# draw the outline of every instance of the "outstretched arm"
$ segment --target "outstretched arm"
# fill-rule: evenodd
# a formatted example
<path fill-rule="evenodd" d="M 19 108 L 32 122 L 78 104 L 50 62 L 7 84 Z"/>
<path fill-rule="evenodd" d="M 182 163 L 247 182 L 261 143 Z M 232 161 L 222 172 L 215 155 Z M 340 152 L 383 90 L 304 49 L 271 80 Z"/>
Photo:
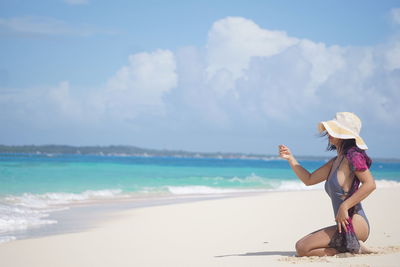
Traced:
<path fill-rule="evenodd" d="M 304 184 L 308 186 L 312 185 L 317 184 L 327 179 L 327 177 L 332 166 L 333 160 L 331 160 L 318 169 L 311 173 L 301 166 L 297 161 L 293 155 L 288 147 L 284 145 L 279 145 L 279 154 L 281 158 L 286 159 L 293 170 L 297 176 Z"/>

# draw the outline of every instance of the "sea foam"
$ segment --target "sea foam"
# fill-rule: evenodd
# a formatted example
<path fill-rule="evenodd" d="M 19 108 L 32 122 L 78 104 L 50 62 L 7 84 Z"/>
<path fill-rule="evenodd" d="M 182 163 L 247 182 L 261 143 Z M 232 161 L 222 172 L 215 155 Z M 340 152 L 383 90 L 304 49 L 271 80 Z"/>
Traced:
<path fill-rule="evenodd" d="M 111 199 L 125 197 L 121 190 L 117 189 L 118 190 L 88 190 L 81 193 L 50 192 L 49 193 L 39 194 L 25 193 L 21 195 L 13 195 L 5 197 L 4 200 L 8 203 L 12 203 L 16 205 L 40 209 L 58 205 L 63 205 L 67 204 L 87 201 L 92 200 Z"/>
<path fill-rule="evenodd" d="M 187 195 L 208 194 L 227 194 L 234 193 L 253 192 L 261 192 L 266 190 L 260 189 L 244 189 L 224 188 L 220 188 L 205 186 L 168 186 L 167 188 L 170 193 L 176 195 Z"/>
<path fill-rule="evenodd" d="M 376 180 L 376 184 L 377 188 L 383 188 L 398 187 L 400 186 L 400 182 L 390 180 L 386 180 L 382 179 L 384 180 Z"/>
<path fill-rule="evenodd" d="M 63 210 L 68 209 L 70 204 L 77 203 L 84 203 L 90 201 L 109 199 L 119 199 L 129 197 L 125 194 L 122 194 L 122 190 L 88 190 L 79 194 L 73 193 L 61 193 L 63 192 L 39 194 L 25 193 L 21 195 L 10 195 L 0 198 L 0 242 L 7 242 L 15 239 L 15 236 L 9 235 L 10 232 L 27 230 L 27 229 L 40 227 L 46 225 L 59 223 L 56 221 L 58 220 L 48 219 L 50 213 Z"/>

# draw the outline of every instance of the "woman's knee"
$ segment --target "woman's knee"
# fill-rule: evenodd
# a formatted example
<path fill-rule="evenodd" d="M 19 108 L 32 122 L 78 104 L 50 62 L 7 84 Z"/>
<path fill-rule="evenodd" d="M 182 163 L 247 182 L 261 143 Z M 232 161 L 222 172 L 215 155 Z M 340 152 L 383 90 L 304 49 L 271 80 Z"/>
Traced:
<path fill-rule="evenodd" d="M 308 250 L 306 244 L 306 242 L 302 239 L 300 239 L 300 240 L 296 242 L 295 247 L 297 256 L 303 257 L 301 256 L 307 256 Z"/>

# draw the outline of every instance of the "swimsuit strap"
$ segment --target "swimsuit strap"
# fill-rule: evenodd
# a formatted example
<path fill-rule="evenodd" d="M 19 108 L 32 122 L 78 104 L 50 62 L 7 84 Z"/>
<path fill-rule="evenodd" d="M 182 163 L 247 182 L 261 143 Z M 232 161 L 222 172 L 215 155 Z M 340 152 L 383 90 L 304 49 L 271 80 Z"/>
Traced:
<path fill-rule="evenodd" d="M 343 155 L 337 167 L 337 170 L 339 168 L 341 164 L 345 157 L 344 155 Z"/>
<path fill-rule="evenodd" d="M 327 180 L 328 179 L 329 179 L 332 173 L 332 169 L 333 169 L 334 162 L 333 161 L 331 168 L 329 172 Z M 336 167 L 334 171 L 337 171 L 341 164 L 344 158 L 344 156 L 342 156 L 342 158 L 339 163 L 337 167 Z M 337 155 L 335 158 L 336 161 L 337 157 Z"/>

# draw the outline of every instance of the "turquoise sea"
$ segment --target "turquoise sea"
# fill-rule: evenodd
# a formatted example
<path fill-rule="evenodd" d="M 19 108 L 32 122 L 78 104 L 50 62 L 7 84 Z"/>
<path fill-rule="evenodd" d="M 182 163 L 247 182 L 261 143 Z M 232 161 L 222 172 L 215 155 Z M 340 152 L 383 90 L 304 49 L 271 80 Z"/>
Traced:
<path fill-rule="evenodd" d="M 286 162 L 277 158 L 249 159 L 184 158 L 164 157 L 112 156 L 87 155 L 19 154 L 0 154 L 0 243 L 15 239 L 14 232 L 19 231 L 26 231 L 59 223 L 59 221 L 48 216 L 55 212 L 68 209 L 74 205 L 105 201 L 123 200 L 136 201 L 140 199 L 183 198 L 189 196 L 207 196 L 216 197 L 254 192 L 321 189 L 322 184 L 307 188 L 297 179 Z M 400 162 L 384 162 L 374 161 L 371 170 L 379 187 L 400 186 Z M 301 162 L 304 167 L 311 171 L 324 164 L 325 160 L 305 160 Z"/>

